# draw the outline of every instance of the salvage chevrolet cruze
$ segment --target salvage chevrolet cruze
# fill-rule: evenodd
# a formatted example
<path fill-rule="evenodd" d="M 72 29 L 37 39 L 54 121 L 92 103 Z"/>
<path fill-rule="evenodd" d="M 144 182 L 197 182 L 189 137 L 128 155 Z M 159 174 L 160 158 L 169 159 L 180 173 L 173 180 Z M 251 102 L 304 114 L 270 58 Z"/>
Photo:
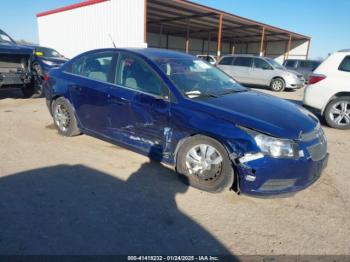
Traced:
<path fill-rule="evenodd" d="M 65 136 L 72 136 L 84 133 L 128 148 L 147 155 L 151 158 L 175 166 L 176 171 L 187 179 L 190 185 L 206 191 L 217 192 L 227 188 L 232 188 L 243 193 L 262 196 L 295 192 L 305 188 L 318 179 L 327 162 L 328 157 L 326 140 L 317 118 L 305 109 L 289 102 L 245 88 L 223 72 L 202 60 L 192 56 L 176 52 L 156 49 L 100 49 L 81 54 L 59 68 L 50 71 L 45 87 L 45 91 L 48 107 L 59 133 Z"/>

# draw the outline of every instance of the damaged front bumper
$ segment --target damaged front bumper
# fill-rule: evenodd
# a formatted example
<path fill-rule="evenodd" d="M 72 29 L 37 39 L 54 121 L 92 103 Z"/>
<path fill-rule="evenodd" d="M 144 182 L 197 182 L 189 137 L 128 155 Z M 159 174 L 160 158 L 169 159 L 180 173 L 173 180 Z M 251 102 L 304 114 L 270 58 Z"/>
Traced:
<path fill-rule="evenodd" d="M 326 168 L 328 161 L 328 152 L 322 159 L 315 161 L 307 157 L 296 159 L 288 159 L 274 158 L 259 153 L 255 154 L 248 154 L 240 158 L 235 160 L 238 173 L 240 193 L 258 196 L 267 196 L 288 194 L 302 190 L 314 183 L 321 175 L 322 171 Z"/>

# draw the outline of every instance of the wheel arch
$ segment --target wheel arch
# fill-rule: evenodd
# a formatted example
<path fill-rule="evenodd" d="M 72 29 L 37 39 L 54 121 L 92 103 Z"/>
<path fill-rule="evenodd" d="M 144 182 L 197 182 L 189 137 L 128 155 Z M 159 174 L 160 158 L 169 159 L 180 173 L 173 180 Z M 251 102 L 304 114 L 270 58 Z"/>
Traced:
<path fill-rule="evenodd" d="M 286 82 L 286 80 L 281 76 L 276 76 L 272 77 L 272 78 L 270 82 L 270 85 L 274 80 L 278 79 L 281 79 L 285 84 Z"/>
<path fill-rule="evenodd" d="M 224 139 L 222 139 L 218 138 L 210 134 L 206 133 L 195 132 L 197 133 L 192 133 L 185 136 L 178 141 L 174 151 L 174 166 L 176 170 L 176 166 L 177 160 L 179 150 L 184 143 L 186 141 L 191 139 L 196 136 L 204 136 L 212 139 L 216 141 L 222 145 L 224 147 L 228 154 L 232 162 L 234 162 L 232 159 L 235 154 L 234 150 L 233 149 L 230 144 L 225 142 Z"/>
<path fill-rule="evenodd" d="M 321 111 L 321 115 L 323 116 L 325 111 L 327 107 L 334 99 L 345 96 L 349 96 L 350 98 L 350 92 L 348 91 L 344 91 L 336 93 L 332 96 L 331 97 L 324 106 Z"/>
<path fill-rule="evenodd" d="M 184 142 L 189 140 L 197 136 L 202 136 L 210 138 L 216 141 L 222 145 L 228 154 L 228 156 L 231 161 L 231 163 L 233 171 L 234 179 L 233 178 L 233 183 L 230 187 L 230 190 L 232 190 L 238 194 L 240 194 L 240 178 L 238 170 L 237 162 L 234 160 L 236 159 L 238 155 L 233 149 L 230 144 L 225 142 L 224 139 L 218 139 L 214 136 L 210 134 L 205 133 L 201 133 L 197 132 L 199 133 L 193 133 L 186 136 L 179 140 L 175 149 L 174 154 L 174 168 L 177 173 L 177 164 L 178 154 L 179 150 L 184 143 Z"/>

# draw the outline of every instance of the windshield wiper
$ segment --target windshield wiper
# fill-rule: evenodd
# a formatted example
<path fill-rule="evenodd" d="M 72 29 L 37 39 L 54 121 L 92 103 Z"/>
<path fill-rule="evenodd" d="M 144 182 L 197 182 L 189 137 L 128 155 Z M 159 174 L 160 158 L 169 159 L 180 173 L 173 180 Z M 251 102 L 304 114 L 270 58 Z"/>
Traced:
<path fill-rule="evenodd" d="M 211 97 L 216 98 L 219 96 L 209 93 L 203 93 L 197 90 L 193 91 L 190 91 L 185 93 L 185 95 L 189 97 L 189 98 L 204 97 Z"/>
<path fill-rule="evenodd" d="M 234 93 L 245 92 L 249 90 L 245 89 L 241 89 L 237 90 L 233 89 L 231 89 L 225 92 L 221 93 L 220 92 L 220 96 Z"/>

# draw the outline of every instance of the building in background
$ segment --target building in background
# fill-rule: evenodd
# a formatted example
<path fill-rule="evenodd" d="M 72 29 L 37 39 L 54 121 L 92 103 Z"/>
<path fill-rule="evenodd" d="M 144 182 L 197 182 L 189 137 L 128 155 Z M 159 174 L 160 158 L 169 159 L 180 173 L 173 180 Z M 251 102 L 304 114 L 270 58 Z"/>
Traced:
<path fill-rule="evenodd" d="M 98 48 L 111 47 L 157 47 L 181 51 L 193 54 L 209 54 L 219 56 L 232 53 L 262 55 L 274 58 L 281 63 L 286 59 L 304 59 L 308 58 L 310 43 L 310 37 L 258 22 L 185 0 L 89 0 L 84 2 L 37 14 L 39 38 L 40 45 L 52 47 L 68 57 L 72 57 L 84 51 Z"/>

